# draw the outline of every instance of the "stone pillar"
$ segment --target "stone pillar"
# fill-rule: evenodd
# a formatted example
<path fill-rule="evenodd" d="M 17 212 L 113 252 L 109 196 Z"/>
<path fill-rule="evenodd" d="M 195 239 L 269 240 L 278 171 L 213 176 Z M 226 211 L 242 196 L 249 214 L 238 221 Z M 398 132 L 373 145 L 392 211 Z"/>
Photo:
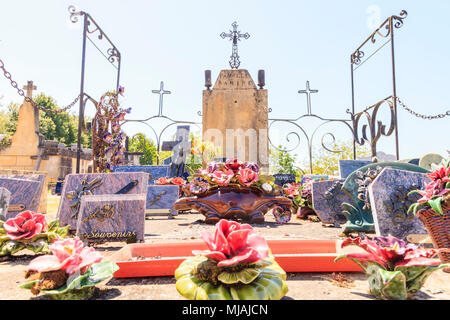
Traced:
<path fill-rule="evenodd" d="M 223 153 L 218 157 L 229 158 L 237 158 L 242 161 L 250 161 L 258 163 L 264 172 L 268 170 L 268 94 L 266 89 L 258 89 L 248 71 L 243 69 L 221 70 L 213 89 L 203 90 L 203 140 L 212 142 Z"/>

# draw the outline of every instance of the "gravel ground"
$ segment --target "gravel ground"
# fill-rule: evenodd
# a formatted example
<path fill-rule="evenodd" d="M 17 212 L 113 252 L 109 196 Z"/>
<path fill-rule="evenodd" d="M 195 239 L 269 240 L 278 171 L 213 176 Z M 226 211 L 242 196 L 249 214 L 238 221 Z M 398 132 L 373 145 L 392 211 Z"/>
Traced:
<path fill-rule="evenodd" d="M 289 273 L 287 279 L 289 291 L 284 299 L 305 300 L 363 300 L 374 299 L 368 292 L 368 287 L 364 273 L 344 273 L 340 274 L 322 273 Z M 173 277 L 148 277 L 146 278 L 113 278 L 105 281 L 99 285 L 93 299 L 146 300 L 172 300 L 185 299 L 175 290 L 175 281 Z M 214 226 L 204 224 L 202 214 L 179 214 L 175 219 L 169 219 L 157 216 L 147 218 L 145 228 L 145 242 L 152 243 L 190 241 L 200 241 L 199 232 L 204 229 L 212 230 Z M 277 225 L 269 212 L 264 224 L 254 226 L 257 231 L 268 239 L 340 239 L 341 229 L 323 226 L 322 224 L 293 218 L 287 225 Z M 18 285 L 24 281 L 24 272 L 28 263 L 33 259 L 33 255 L 27 255 L 27 251 L 22 251 L 16 257 L 0 262 L 0 300 L 7 300 L 48 299 L 44 296 L 33 297 L 29 290 L 19 289 Z M 450 274 L 440 270 L 433 273 L 415 299 L 424 300 L 431 299 L 436 300 L 450 300 Z M 124 243 L 105 243 L 96 247 L 107 258 L 125 245 Z M 47 213 L 49 219 L 54 218 L 55 212 Z M 50 204 L 58 199 L 50 198 Z"/>

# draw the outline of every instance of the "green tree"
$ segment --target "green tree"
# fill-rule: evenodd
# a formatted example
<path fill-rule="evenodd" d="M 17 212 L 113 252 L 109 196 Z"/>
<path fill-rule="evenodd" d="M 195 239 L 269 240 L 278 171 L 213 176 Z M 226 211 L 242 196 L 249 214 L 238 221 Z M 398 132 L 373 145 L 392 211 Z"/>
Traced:
<path fill-rule="evenodd" d="M 145 134 L 141 133 L 136 133 L 130 141 L 129 147 L 129 151 L 134 152 L 143 152 L 144 154 L 140 157 L 139 162 L 142 165 L 151 165 L 156 164 L 157 160 L 157 149 L 154 143 L 147 138 Z"/>
<path fill-rule="evenodd" d="M 297 154 L 292 155 L 287 151 L 280 146 L 277 148 L 271 146 L 269 152 L 269 168 L 271 173 L 274 174 L 278 173 L 283 174 L 296 174 L 296 168 L 295 164 L 296 162 Z"/>

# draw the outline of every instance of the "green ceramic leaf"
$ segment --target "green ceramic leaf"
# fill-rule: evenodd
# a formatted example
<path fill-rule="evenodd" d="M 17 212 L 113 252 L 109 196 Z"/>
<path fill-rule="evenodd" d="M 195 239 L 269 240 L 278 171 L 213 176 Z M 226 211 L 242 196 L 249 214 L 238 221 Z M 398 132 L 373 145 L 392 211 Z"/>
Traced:
<path fill-rule="evenodd" d="M 56 231 L 59 226 L 59 221 L 60 220 L 56 219 L 51 221 L 48 223 L 48 231 L 51 232 Z"/>
<path fill-rule="evenodd" d="M 233 300 L 269 300 L 269 295 L 268 290 L 272 290 L 272 287 L 268 288 L 262 284 L 257 281 L 256 282 L 242 286 L 231 287 L 230 292 Z"/>
<path fill-rule="evenodd" d="M 406 279 L 406 285 L 407 289 L 408 297 L 412 297 L 418 293 L 428 278 L 431 274 L 433 272 L 442 268 L 450 267 L 450 264 L 441 264 L 436 266 L 419 266 L 405 267 L 401 266 L 396 268 L 396 269 L 404 274 Z"/>
<path fill-rule="evenodd" d="M 239 283 L 248 284 L 255 280 L 257 278 L 261 271 L 261 269 L 250 268 L 246 268 L 242 270 L 237 272 L 230 272 L 224 271 L 220 273 L 217 279 L 221 282 L 227 284 L 232 284 Z"/>
<path fill-rule="evenodd" d="M 27 244 L 26 247 L 28 249 L 34 252 L 35 254 L 40 253 L 50 253 L 50 251 L 48 247 L 48 243 L 46 240 L 42 239 L 38 239 L 32 243 Z"/>
<path fill-rule="evenodd" d="M 371 294 L 378 298 L 385 299 L 398 299 L 403 300 L 407 298 L 406 281 L 406 277 L 402 272 L 398 271 L 389 271 L 382 268 L 376 264 L 371 264 L 367 268 L 368 281 Z"/>
<path fill-rule="evenodd" d="M 436 197 L 438 198 L 428 200 L 428 203 L 435 212 L 441 215 L 443 215 L 443 211 L 441 205 L 442 197 Z"/>
<path fill-rule="evenodd" d="M 179 293 L 186 298 L 190 300 L 195 300 L 196 298 L 196 294 L 198 287 L 204 282 L 196 279 L 195 276 L 191 275 L 186 275 L 176 280 L 176 288 Z"/>
<path fill-rule="evenodd" d="M 105 260 L 98 263 L 93 264 L 90 269 L 91 273 L 91 274 L 88 280 L 89 283 L 94 284 L 98 283 L 109 277 L 111 277 L 119 268 L 116 264 L 110 261 Z"/>
<path fill-rule="evenodd" d="M 215 286 L 212 284 L 208 282 L 203 282 L 198 288 L 196 292 L 196 300 L 231 300 L 231 296 L 229 291 L 223 286 L 221 285 Z"/>
<path fill-rule="evenodd" d="M 24 283 L 20 285 L 19 284 L 19 288 L 27 289 L 31 289 L 31 287 L 36 283 L 40 281 L 38 280 L 31 280 L 33 281 L 29 281 Z"/>
<path fill-rule="evenodd" d="M 12 255 L 23 249 L 26 246 L 22 243 L 14 240 L 10 240 L 3 243 L 3 245 L 0 251 L 0 256 L 8 255 Z"/>

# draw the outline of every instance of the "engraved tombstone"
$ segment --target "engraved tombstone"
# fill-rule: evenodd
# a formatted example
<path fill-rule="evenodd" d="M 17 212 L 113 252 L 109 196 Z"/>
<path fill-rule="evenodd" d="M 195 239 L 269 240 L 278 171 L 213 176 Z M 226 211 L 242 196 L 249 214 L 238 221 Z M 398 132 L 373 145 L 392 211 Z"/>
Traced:
<path fill-rule="evenodd" d="M 372 162 L 367 160 L 339 160 L 339 169 L 340 177 L 345 179 L 346 178 L 352 173 L 358 169 L 362 167 L 367 165 L 372 164 Z"/>
<path fill-rule="evenodd" d="M 344 202 L 349 202 L 351 198 L 341 190 L 343 185 L 344 179 L 336 179 L 338 180 L 320 181 L 314 181 L 311 186 L 313 209 L 321 220 L 323 224 L 332 224 L 336 226 L 346 222 L 346 218 L 343 214 L 341 204 Z"/>
<path fill-rule="evenodd" d="M 406 240 L 408 234 L 427 234 L 424 224 L 415 216 L 411 213 L 407 214 L 408 209 L 411 204 L 417 201 L 420 195 L 414 194 L 409 196 L 407 195 L 411 190 L 424 188 L 426 183 L 431 181 L 425 173 L 420 173 L 388 168 L 384 168 L 368 188 L 374 223 L 375 233 L 378 235 L 386 236 L 390 234 L 400 239 Z"/>
<path fill-rule="evenodd" d="M 11 194 L 10 202 L 9 204 L 8 211 L 6 214 L 6 219 L 14 217 L 19 213 L 26 210 L 30 210 L 36 212 L 38 211 L 39 203 L 43 182 L 44 181 L 38 181 L 23 179 L 0 177 L 0 187 L 6 188 Z"/>

